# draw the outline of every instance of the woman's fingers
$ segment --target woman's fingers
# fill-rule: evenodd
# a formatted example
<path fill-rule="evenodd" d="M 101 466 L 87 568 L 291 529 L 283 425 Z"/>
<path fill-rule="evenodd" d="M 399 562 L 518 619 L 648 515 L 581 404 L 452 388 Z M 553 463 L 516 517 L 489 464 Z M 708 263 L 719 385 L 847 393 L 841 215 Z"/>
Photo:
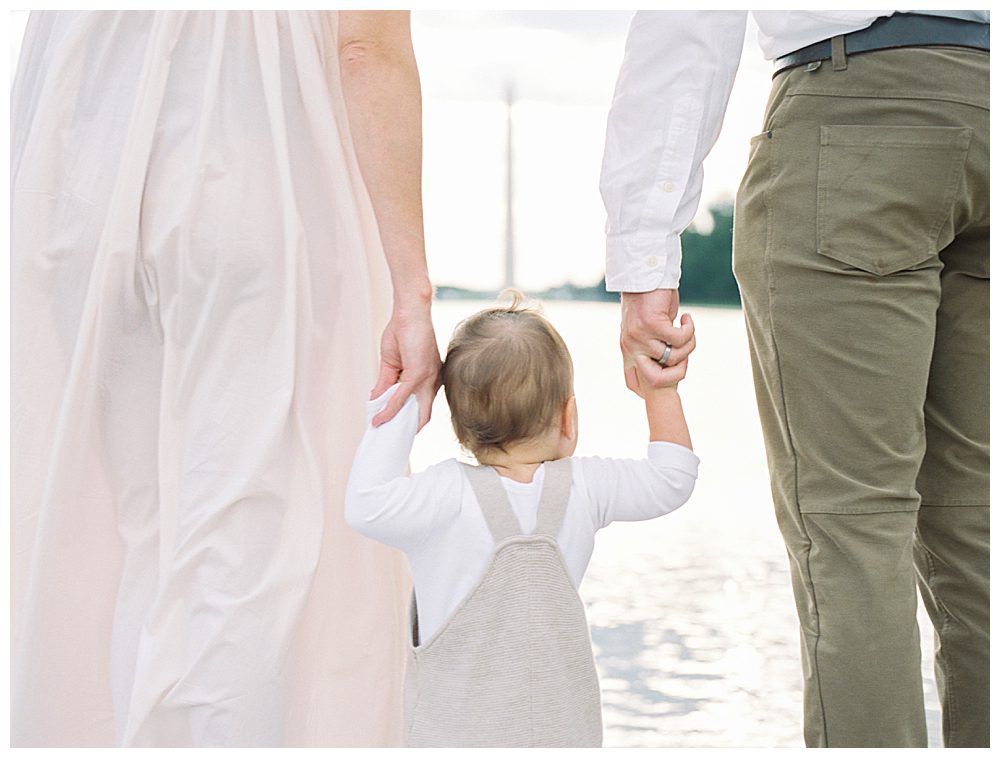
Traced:
<path fill-rule="evenodd" d="M 429 422 L 431 416 L 433 401 L 436 394 L 436 382 L 426 383 L 417 393 L 418 403 L 420 411 L 418 426 L 418 431 Z"/>
<path fill-rule="evenodd" d="M 398 381 L 400 371 L 398 367 L 391 365 L 383 360 L 381 364 L 378 378 L 375 385 L 370 394 L 369 400 L 377 398 Z"/>
<path fill-rule="evenodd" d="M 396 416 L 399 411 L 401 410 L 407 399 L 413 392 L 413 384 L 408 385 L 402 382 L 396 391 L 386 404 L 384 408 L 373 418 L 372 424 L 377 427 L 387 422 Z"/>
<path fill-rule="evenodd" d="M 433 400 L 439 386 L 441 362 L 429 314 L 414 318 L 395 313 L 383 335 L 381 350 L 382 359 L 378 381 L 372 395 L 376 397 L 398 381 L 399 387 L 383 409 L 373 419 L 373 425 L 378 426 L 394 418 L 411 394 L 416 396 L 419 408 L 419 428 L 426 424 L 430 417 Z"/>
<path fill-rule="evenodd" d="M 373 426 L 379 426 L 391 420 L 403 407 L 408 398 L 412 395 L 417 398 L 419 412 L 418 431 L 430 420 L 433 401 L 439 385 L 438 376 L 432 373 L 428 373 L 418 379 L 402 379 L 397 390 L 389 400 L 386 405 L 372 420 Z"/>

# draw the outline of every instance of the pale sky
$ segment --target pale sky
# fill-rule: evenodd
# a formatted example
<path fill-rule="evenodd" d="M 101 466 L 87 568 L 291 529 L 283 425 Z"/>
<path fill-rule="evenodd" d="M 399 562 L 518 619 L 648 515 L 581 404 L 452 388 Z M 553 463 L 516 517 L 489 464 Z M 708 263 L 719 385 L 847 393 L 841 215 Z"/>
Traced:
<path fill-rule="evenodd" d="M 562 283 L 593 284 L 603 275 L 605 214 L 598 187 L 606 121 L 632 11 L 444 11 L 413 14 L 413 35 L 425 98 L 425 214 L 429 264 L 434 282 L 487 289 L 501 287 L 504 219 L 504 87 L 509 79 L 521 99 L 514 108 L 516 282 L 524 289 L 536 289 Z M 771 68 L 756 45 L 756 29 L 751 18 L 742 60 L 722 133 L 706 164 L 701 220 L 712 201 L 734 196 L 747 161 L 749 139 L 759 131 L 770 83 Z"/>
<path fill-rule="evenodd" d="M 502 99 L 507 82 L 513 83 L 518 99 L 514 109 L 515 228 L 517 284 L 524 289 L 539 289 L 569 281 L 591 285 L 603 275 L 605 214 L 598 188 L 606 119 L 632 11 L 414 11 L 413 35 L 424 95 L 424 195 L 428 260 L 433 282 L 493 290 L 501 287 L 503 266 L 505 113 Z M 746 164 L 749 138 L 759 131 L 772 70 L 759 51 L 751 16 L 743 58 L 720 139 L 706 162 L 701 220 L 712 201 L 733 196 Z M 11 76 L 28 12 L 12 12 Z"/>

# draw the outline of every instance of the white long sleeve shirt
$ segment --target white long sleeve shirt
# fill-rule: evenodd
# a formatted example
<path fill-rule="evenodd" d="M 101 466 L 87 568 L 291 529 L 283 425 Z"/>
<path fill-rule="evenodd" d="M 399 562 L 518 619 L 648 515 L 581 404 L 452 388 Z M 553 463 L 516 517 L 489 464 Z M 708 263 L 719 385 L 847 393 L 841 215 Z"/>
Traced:
<path fill-rule="evenodd" d="M 606 290 L 636 292 L 678 287 L 681 267 L 681 234 L 697 212 L 703 181 L 702 164 L 719 135 L 741 55 L 748 11 L 638 11 L 632 22 L 609 115 L 600 186 L 607 213 Z M 758 43 L 769 61 L 815 42 L 868 27 L 877 18 L 897 12 L 892 10 L 846 10 L 842 11 L 752 11 L 759 30 Z M 989 11 L 920 11 L 915 12 L 989 22 Z"/>
<path fill-rule="evenodd" d="M 430 639 L 484 575 L 495 544 L 459 460 L 449 459 L 408 477 L 405 472 L 418 424 L 418 405 L 412 396 L 393 420 L 376 428 L 370 422 L 395 391 L 395 387 L 367 405 L 367 428 L 355 456 L 345 496 L 345 517 L 349 526 L 359 533 L 403 551 L 409 560 L 417 603 L 420 639 Z M 677 509 L 690 497 L 696 479 L 699 460 L 689 449 L 669 442 L 650 442 L 647 459 L 631 460 L 584 457 L 572 458 L 572 484 L 564 521 L 557 539 L 574 586 L 579 587 L 593 550 L 595 532 L 613 522 L 652 519 Z M 544 467 L 538 468 L 530 484 L 500 477 L 523 532 L 533 533 L 544 479 Z"/>

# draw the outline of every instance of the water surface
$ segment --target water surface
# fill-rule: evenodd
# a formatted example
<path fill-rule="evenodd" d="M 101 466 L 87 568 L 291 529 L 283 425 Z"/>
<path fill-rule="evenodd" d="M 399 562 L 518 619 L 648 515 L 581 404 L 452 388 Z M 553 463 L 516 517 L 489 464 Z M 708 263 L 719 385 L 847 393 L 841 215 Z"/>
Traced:
<path fill-rule="evenodd" d="M 757 417 L 741 311 L 692 307 L 699 342 L 681 391 L 696 451 L 701 459 L 699 481 L 692 499 L 680 510 L 650 522 L 614 524 L 597 535 L 596 550 L 580 591 L 587 608 L 602 687 L 606 746 L 663 747 L 802 747 L 799 637 L 784 548 L 774 520 L 762 440 Z M 612 303 L 552 302 L 543 309 L 564 338 L 574 358 L 580 422 L 579 455 L 643 456 L 648 437 L 642 401 L 624 388 L 618 345 L 618 306 Z M 417 438 L 411 462 L 416 470 L 461 452 L 452 433 L 442 392 L 435 403 L 433 420 Z M 933 685 L 930 624 L 921 608 L 920 619 L 924 645 L 924 675 L 931 746 L 940 746 L 940 711 Z M 435 304 L 435 322 L 442 351 L 457 321 L 487 304 L 444 300 Z"/>

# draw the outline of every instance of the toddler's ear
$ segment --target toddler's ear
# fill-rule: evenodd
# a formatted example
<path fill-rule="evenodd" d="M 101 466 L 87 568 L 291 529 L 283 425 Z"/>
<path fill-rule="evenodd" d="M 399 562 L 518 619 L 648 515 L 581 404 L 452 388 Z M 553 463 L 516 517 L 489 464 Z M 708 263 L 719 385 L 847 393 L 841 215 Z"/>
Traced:
<path fill-rule="evenodd" d="M 571 396 L 566 402 L 563 411 L 561 421 L 561 432 L 562 436 L 568 439 L 575 439 L 577 434 L 577 425 L 578 421 L 577 408 L 575 396 Z"/>

